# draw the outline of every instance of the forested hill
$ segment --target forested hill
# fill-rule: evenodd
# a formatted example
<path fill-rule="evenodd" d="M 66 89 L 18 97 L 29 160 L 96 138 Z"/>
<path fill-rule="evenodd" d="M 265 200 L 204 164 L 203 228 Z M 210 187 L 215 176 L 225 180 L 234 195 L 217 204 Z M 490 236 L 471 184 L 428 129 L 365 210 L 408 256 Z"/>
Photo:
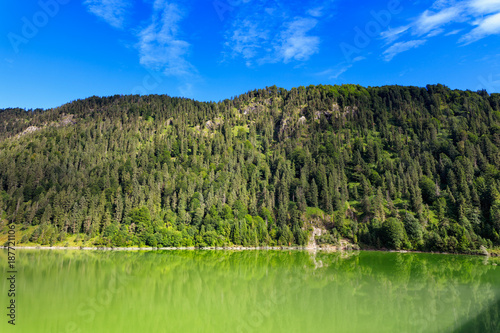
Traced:
<path fill-rule="evenodd" d="M 24 243 L 51 244 L 71 242 L 110 246 L 145 245 L 153 246 L 304 245 L 313 225 L 329 231 L 316 240 L 321 243 L 334 243 L 345 237 L 364 247 L 459 252 L 477 251 L 482 245 L 490 249 L 500 244 L 500 94 L 453 90 L 439 84 L 424 88 L 393 86 L 366 88 L 354 85 L 300 87 L 289 90 L 273 87 L 257 90 L 217 103 L 205 103 L 163 95 L 96 97 L 76 101 L 51 110 L 32 110 L 8 109 L 0 111 L 0 220 L 5 234 L 8 223 L 15 222 Z"/>

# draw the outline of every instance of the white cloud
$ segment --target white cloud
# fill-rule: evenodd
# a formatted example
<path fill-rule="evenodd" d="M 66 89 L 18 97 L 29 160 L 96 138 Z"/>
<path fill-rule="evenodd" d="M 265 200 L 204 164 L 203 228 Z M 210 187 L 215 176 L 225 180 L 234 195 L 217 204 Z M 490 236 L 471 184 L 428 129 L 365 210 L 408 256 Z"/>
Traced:
<path fill-rule="evenodd" d="M 191 45 L 180 38 L 179 25 L 180 21 L 184 18 L 184 14 L 177 5 L 160 0 L 156 0 L 153 7 L 154 11 L 150 24 L 138 33 L 139 41 L 137 46 L 140 57 L 140 63 L 145 66 L 154 70 L 163 72 L 166 76 L 176 76 L 180 77 L 191 76 L 195 74 L 196 70 L 192 64 L 186 59 L 188 55 Z"/>
<path fill-rule="evenodd" d="M 460 42 L 467 44 L 474 42 L 485 37 L 489 35 L 496 34 L 500 34 L 500 12 L 486 17 L 475 22 L 476 27 L 473 30 L 461 37 Z"/>
<path fill-rule="evenodd" d="M 433 9 L 438 10 L 449 7 L 454 6 L 457 2 L 457 0 L 436 0 L 431 6 L 430 8 Z M 462 1 L 463 0 L 458 0 L 458 2 Z"/>
<path fill-rule="evenodd" d="M 462 31 L 464 29 L 456 29 L 454 30 L 449 32 L 444 35 L 447 36 L 455 35 Z"/>
<path fill-rule="evenodd" d="M 259 25 L 258 23 L 245 19 L 246 20 L 235 22 L 234 26 L 235 26 L 229 39 L 225 44 L 227 47 L 231 48 L 234 54 L 240 54 L 245 59 L 252 59 L 259 53 L 269 38 L 269 31 Z"/>
<path fill-rule="evenodd" d="M 500 0 L 472 0 L 469 5 L 472 10 L 479 14 L 487 14 L 496 12 L 500 11 Z"/>
<path fill-rule="evenodd" d="M 381 33 L 381 38 L 385 41 L 385 45 L 394 44 L 383 52 L 385 61 L 389 61 L 397 54 L 422 45 L 426 40 L 440 35 L 449 36 L 463 34 L 458 39 L 458 43 L 468 44 L 474 42 L 490 35 L 500 34 L 500 0 L 436 0 L 429 8 L 413 19 L 413 22 L 407 25 L 389 29 Z M 402 40 L 408 33 L 413 36 L 412 40 L 406 41 Z"/>
<path fill-rule="evenodd" d="M 439 12 L 435 13 L 428 10 L 424 11 L 420 16 L 415 23 L 415 27 L 417 34 L 422 35 L 439 28 L 446 24 L 450 23 L 454 21 L 459 18 L 462 11 L 462 6 L 455 6 L 453 7 L 445 8 Z"/>
<path fill-rule="evenodd" d="M 381 37 L 386 40 L 386 44 L 389 44 L 393 42 L 408 31 L 409 30 L 411 26 L 407 25 L 408 26 L 403 26 L 395 28 L 389 28 L 388 30 L 384 31 L 381 33 Z"/>
<path fill-rule="evenodd" d="M 412 41 L 403 42 L 399 42 L 394 44 L 383 52 L 385 62 L 386 61 L 391 61 L 394 57 L 400 53 L 407 51 L 411 49 L 416 48 L 422 45 L 427 41 L 425 40 L 410 40 Z"/>
<path fill-rule="evenodd" d="M 248 66 L 281 62 L 285 63 L 294 62 L 303 62 L 309 60 L 311 56 L 320 51 L 321 37 L 314 32 L 319 22 L 317 17 L 325 17 L 331 6 L 331 1 L 316 1 L 312 4 L 308 2 L 298 6 L 291 7 L 283 1 L 277 0 L 271 2 L 256 0 L 249 3 L 240 5 L 236 14 L 224 35 L 225 56 L 229 55 L 234 58 L 241 57 Z"/>
<path fill-rule="evenodd" d="M 316 73 L 316 75 L 321 76 L 328 76 L 328 79 L 336 79 L 352 67 L 353 67 L 354 63 L 361 61 L 366 59 L 366 58 L 362 56 L 357 56 L 359 57 L 354 58 L 352 62 L 349 63 L 346 61 L 341 62 L 332 68 Z"/>
<path fill-rule="evenodd" d="M 307 61 L 311 56 L 319 51 L 320 37 L 310 35 L 310 31 L 317 25 L 317 20 L 312 18 L 307 18 L 297 17 L 290 21 L 282 23 L 278 26 L 251 18 L 235 21 L 233 24 L 233 28 L 226 37 L 225 47 L 229 49 L 233 56 L 242 56 L 246 61 L 247 66 L 251 66 L 255 63 L 261 64 L 281 62 L 287 63 L 291 61 Z"/>
<path fill-rule="evenodd" d="M 329 79 L 336 79 L 345 72 L 353 66 L 353 64 L 349 64 L 342 67 L 337 71 L 330 76 Z"/>
<path fill-rule="evenodd" d="M 319 18 L 320 17 L 323 15 L 323 8 L 321 7 L 316 7 L 318 8 L 309 9 L 307 12 L 307 14 L 313 17 Z"/>
<path fill-rule="evenodd" d="M 425 34 L 425 38 L 429 38 L 437 36 L 445 32 L 445 30 L 441 28 L 437 29 L 435 29 L 431 31 L 426 35 Z"/>
<path fill-rule="evenodd" d="M 91 13 L 102 19 L 112 26 L 116 28 L 121 29 L 124 27 L 124 23 L 127 12 L 127 10 L 131 5 L 128 0 L 85 0 L 83 4 L 87 6 L 87 10 Z"/>
<path fill-rule="evenodd" d="M 367 59 L 366 57 L 362 56 L 357 56 L 359 57 L 355 57 L 352 61 L 353 63 Z"/>
<path fill-rule="evenodd" d="M 317 20 L 309 18 L 297 18 L 287 25 L 287 29 L 281 33 L 281 37 L 280 39 L 281 45 L 279 48 L 279 54 L 285 63 L 287 63 L 291 60 L 304 61 L 310 59 L 308 58 L 319 51 L 320 38 L 316 36 L 307 36 L 308 32 L 314 28 L 317 24 Z"/>

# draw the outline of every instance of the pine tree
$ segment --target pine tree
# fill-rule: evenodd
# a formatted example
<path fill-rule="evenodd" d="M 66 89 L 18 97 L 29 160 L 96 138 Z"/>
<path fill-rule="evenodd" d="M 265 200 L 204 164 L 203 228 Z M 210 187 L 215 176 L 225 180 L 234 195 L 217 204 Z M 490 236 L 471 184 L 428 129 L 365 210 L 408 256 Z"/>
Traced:
<path fill-rule="evenodd" d="M 318 207 L 318 189 L 315 180 L 313 179 L 310 187 L 309 204 L 310 206 L 314 207 Z"/>

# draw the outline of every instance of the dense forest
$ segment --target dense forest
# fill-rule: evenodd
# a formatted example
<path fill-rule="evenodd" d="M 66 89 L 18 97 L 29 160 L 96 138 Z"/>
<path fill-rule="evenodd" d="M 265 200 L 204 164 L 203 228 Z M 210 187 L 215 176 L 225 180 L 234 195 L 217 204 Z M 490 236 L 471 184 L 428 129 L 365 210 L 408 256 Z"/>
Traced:
<path fill-rule="evenodd" d="M 28 230 L 21 239 L 21 243 L 54 244 L 75 236 L 75 241 L 90 241 L 99 246 L 147 245 L 157 247 L 200 246 L 219 246 L 306 245 L 313 226 L 328 231 L 315 240 L 319 243 L 336 244 L 343 238 L 363 247 L 471 253 L 482 247 L 493 248 L 500 245 L 500 94 L 454 90 L 441 85 L 429 85 L 425 88 L 392 86 L 366 88 L 356 85 L 328 86 L 319 85 L 287 90 L 273 86 L 257 90 L 220 102 L 202 102 L 163 95 L 95 97 L 79 100 L 48 110 L 0 109 L 0 226 L 5 232 L 8 223 L 15 223 L 19 230 Z"/>

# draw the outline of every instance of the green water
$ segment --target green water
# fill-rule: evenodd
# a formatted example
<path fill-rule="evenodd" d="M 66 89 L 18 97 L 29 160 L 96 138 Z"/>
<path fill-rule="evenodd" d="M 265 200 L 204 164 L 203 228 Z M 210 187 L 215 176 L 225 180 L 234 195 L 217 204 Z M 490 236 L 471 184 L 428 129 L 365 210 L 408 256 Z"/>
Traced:
<path fill-rule="evenodd" d="M 468 256 L 369 252 L 341 253 L 311 253 L 304 251 L 171 251 L 145 252 L 18 250 L 16 282 L 16 327 L 7 324 L 8 287 L 6 250 L 0 252 L 2 287 L 0 332 L 285 332 L 500 332 L 500 266 L 494 265 L 493 259 Z"/>

